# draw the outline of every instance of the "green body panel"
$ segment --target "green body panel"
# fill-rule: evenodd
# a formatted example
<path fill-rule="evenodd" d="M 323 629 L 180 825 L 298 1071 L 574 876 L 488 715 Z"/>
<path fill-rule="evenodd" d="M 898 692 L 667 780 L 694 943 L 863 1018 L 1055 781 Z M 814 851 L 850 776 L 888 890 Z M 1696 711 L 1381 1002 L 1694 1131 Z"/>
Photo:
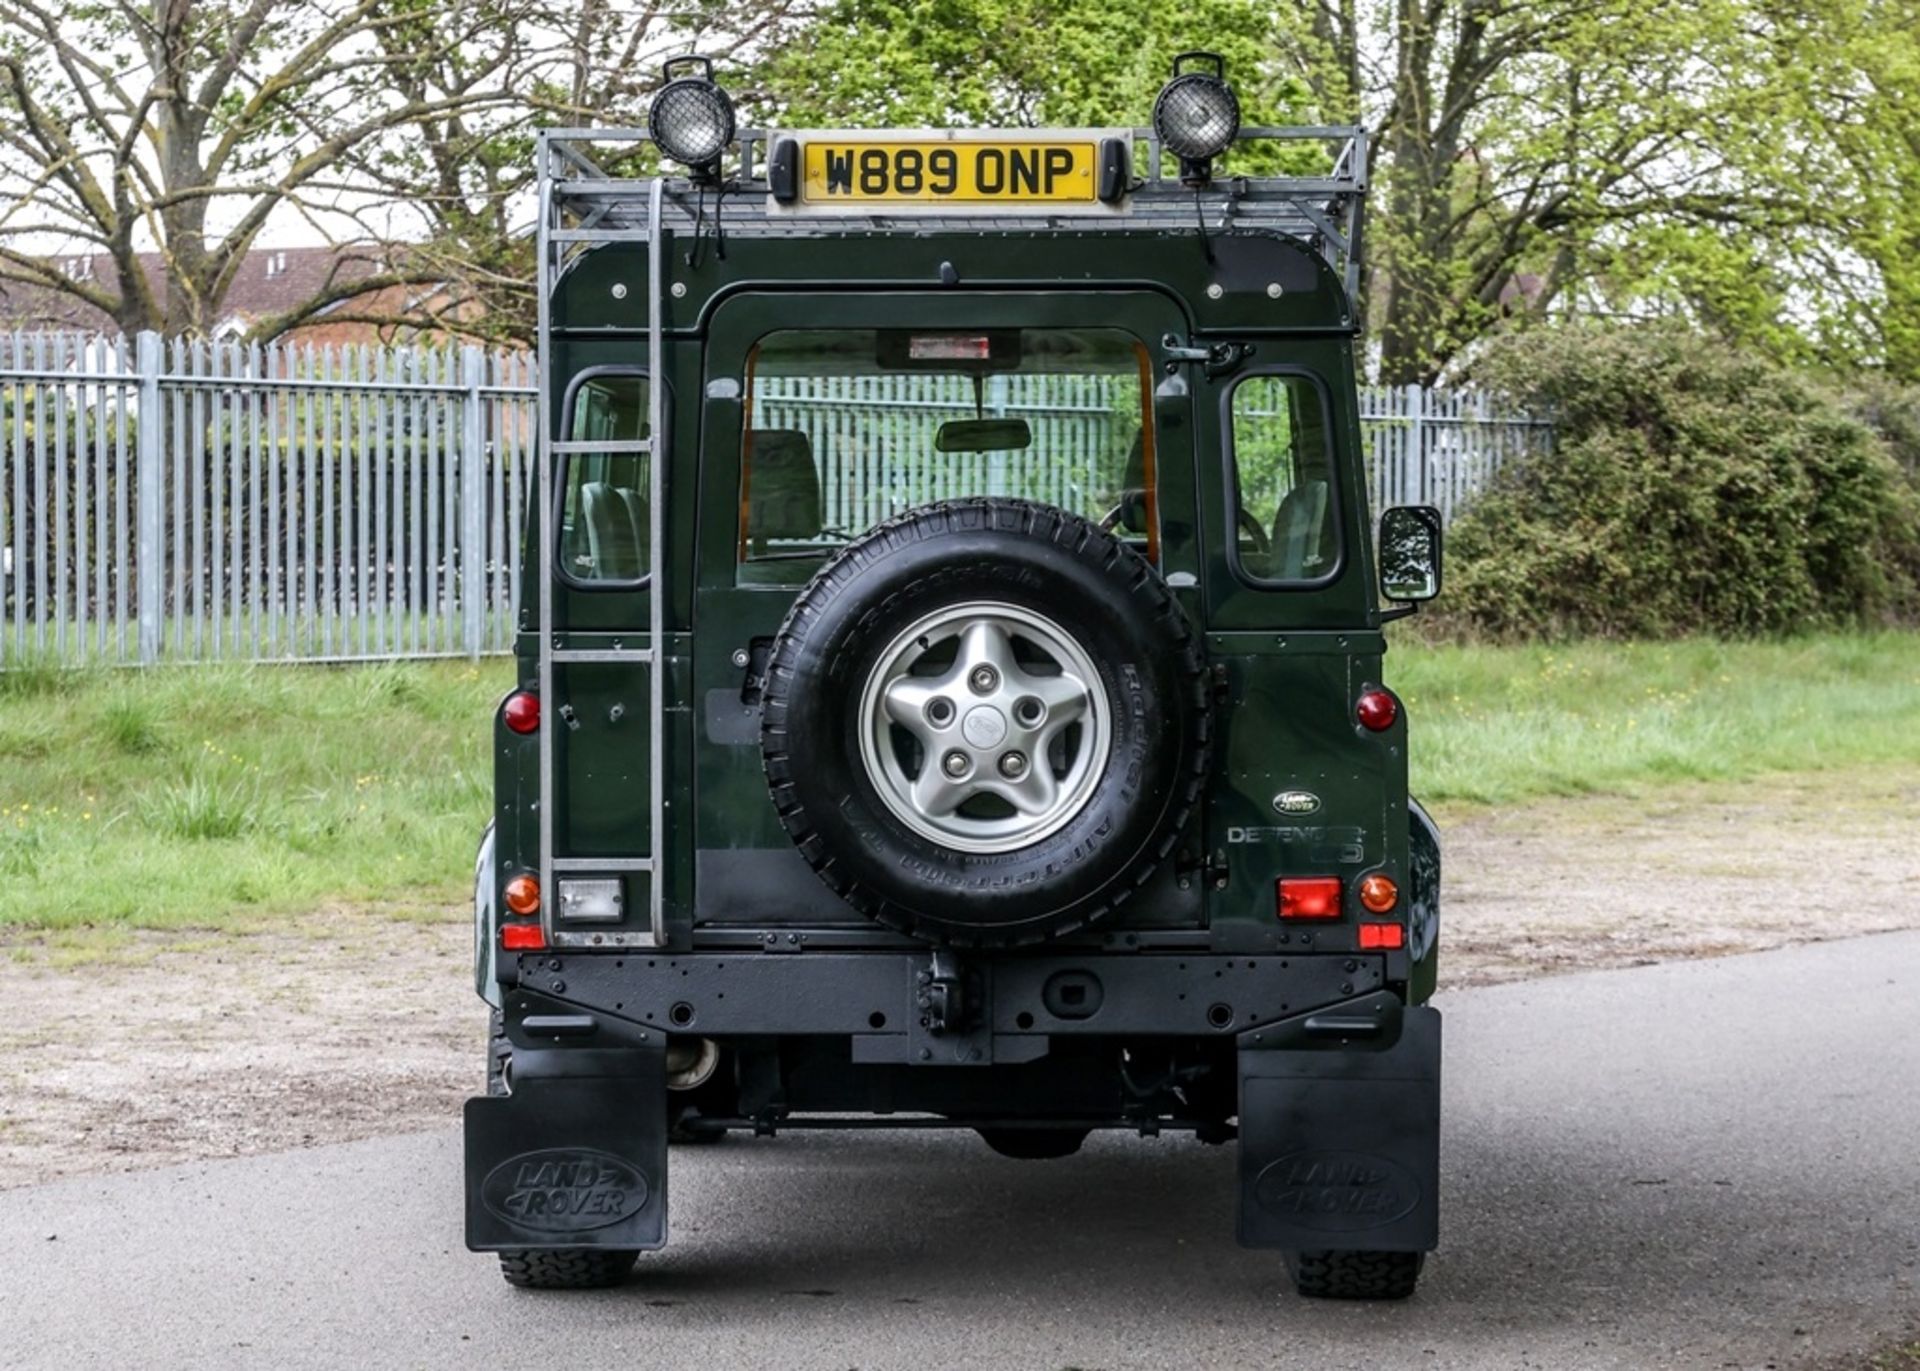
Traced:
<path fill-rule="evenodd" d="M 834 901 L 794 852 L 769 803 L 742 658 L 774 635 L 799 587 L 735 584 L 745 357 L 773 329 L 807 326 L 1109 326 L 1133 331 L 1151 357 L 1159 478 L 1161 568 L 1204 637 L 1216 684 L 1216 751 L 1210 792 L 1176 870 L 1137 895 L 1096 946 L 1206 945 L 1218 951 L 1352 950 L 1355 915 L 1321 928 L 1284 927 L 1275 918 L 1275 880 L 1284 875 L 1338 875 L 1352 885 L 1370 870 L 1408 879 L 1406 717 L 1377 735 L 1355 723 L 1354 700 L 1382 678 L 1382 639 L 1356 402 L 1352 314 L 1340 283 L 1311 249 L 1276 234 L 1216 235 L 1211 263 L 1194 233 L 854 233 L 729 240 L 723 262 L 709 243 L 691 268 L 684 245 L 666 244 L 675 294 L 665 294 L 667 429 L 659 445 L 666 487 L 668 852 L 663 863 L 671 944 L 692 948 L 706 929 L 819 930 L 818 937 L 898 943 Z M 1235 377 L 1264 370 L 1305 374 L 1322 390 L 1332 442 L 1341 564 L 1322 585 L 1283 589 L 1254 587 L 1229 562 L 1232 505 L 1227 396 Z M 637 856 L 647 852 L 646 668 L 556 666 L 565 723 L 548 704 L 561 770 L 556 819 L 559 855 Z M 562 279 L 552 304 L 552 412 L 558 417 L 569 377 L 596 366 L 644 369 L 647 289 L 643 247 L 615 243 L 581 255 Z M 499 733 L 498 880 L 533 866 L 536 750 L 530 740 Z M 646 591 L 594 591 L 555 585 L 556 627 L 569 645 L 644 643 Z M 1242 344 L 1234 367 L 1217 376 L 1167 347 Z M 529 607 L 520 642 L 522 682 L 530 682 L 535 642 Z M 641 926 L 645 877 L 628 877 L 629 921 Z M 1311 813 L 1276 812 L 1281 792 L 1312 795 Z M 715 895 L 730 883 L 759 892 L 744 909 Z M 1388 954 L 1388 980 L 1409 982 L 1408 953 Z"/>

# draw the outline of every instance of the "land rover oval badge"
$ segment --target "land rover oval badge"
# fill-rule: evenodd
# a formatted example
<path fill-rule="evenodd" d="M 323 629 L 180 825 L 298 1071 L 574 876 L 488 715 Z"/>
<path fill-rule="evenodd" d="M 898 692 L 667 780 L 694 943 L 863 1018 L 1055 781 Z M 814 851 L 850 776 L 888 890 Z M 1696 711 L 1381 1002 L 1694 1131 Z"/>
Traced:
<path fill-rule="evenodd" d="M 513 1156 L 495 1167 L 483 1182 L 482 1195 L 486 1207 L 506 1223 L 523 1229 L 562 1234 L 582 1233 L 627 1220 L 644 1207 L 650 1190 L 644 1176 L 626 1161 L 602 1151 L 580 1148 L 550 1148 Z"/>
<path fill-rule="evenodd" d="M 1303 790 L 1287 790 L 1276 794 L 1272 801 L 1273 808 L 1279 813 L 1287 815 L 1306 815 L 1314 813 L 1320 808 L 1321 802 L 1317 795 Z"/>

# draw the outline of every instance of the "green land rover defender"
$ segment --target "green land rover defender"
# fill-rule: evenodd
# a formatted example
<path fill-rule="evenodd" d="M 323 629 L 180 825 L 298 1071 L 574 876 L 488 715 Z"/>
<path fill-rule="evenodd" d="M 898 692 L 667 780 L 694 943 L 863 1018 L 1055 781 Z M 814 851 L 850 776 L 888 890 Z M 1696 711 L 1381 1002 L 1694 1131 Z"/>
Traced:
<path fill-rule="evenodd" d="M 1405 1297 L 1437 1236 L 1439 840 L 1408 790 L 1406 709 L 1382 683 L 1383 625 L 1439 589 L 1439 517 L 1423 505 L 1370 514 L 1356 399 L 1355 300 L 1367 143 L 1357 128 L 1245 128 L 1218 58 L 1187 53 L 1157 100 L 1149 129 L 738 131 L 731 102 L 698 58 L 671 63 L 644 130 L 552 130 L 539 143 L 540 452 L 527 525 L 516 689 L 498 709 L 495 810 L 476 869 L 477 989 L 493 1011 L 488 1089 L 465 1109 L 466 1239 L 521 1286 L 614 1284 L 666 1239 L 670 1145 L 805 1128 L 957 1128 L 1011 1158 L 1066 1158 L 1097 1128 L 1237 1145 L 1240 1242 L 1282 1251 L 1303 1294 Z M 639 177 L 651 145 L 685 175 Z"/>

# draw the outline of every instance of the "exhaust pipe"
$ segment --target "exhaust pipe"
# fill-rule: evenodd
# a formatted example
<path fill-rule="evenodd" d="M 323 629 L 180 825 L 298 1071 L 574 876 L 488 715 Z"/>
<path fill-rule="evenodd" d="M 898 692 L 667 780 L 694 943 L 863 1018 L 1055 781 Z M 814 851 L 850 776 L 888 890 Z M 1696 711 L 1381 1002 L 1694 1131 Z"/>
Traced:
<path fill-rule="evenodd" d="M 718 1044 L 708 1037 L 677 1037 L 670 1039 L 665 1051 L 666 1086 L 671 1091 L 691 1091 L 706 1083 L 713 1075 L 719 1065 L 721 1054 Z"/>

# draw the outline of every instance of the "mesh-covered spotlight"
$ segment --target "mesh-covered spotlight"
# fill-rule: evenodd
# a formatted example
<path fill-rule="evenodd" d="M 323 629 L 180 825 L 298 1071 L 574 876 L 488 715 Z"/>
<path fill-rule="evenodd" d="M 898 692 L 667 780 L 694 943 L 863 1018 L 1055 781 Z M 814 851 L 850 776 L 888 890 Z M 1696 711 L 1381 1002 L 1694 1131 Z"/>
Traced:
<path fill-rule="evenodd" d="M 1182 182 L 1201 185 L 1211 179 L 1211 160 L 1230 145 L 1240 129 L 1240 108 L 1234 92 L 1224 79 L 1224 59 L 1217 54 L 1198 51 L 1179 54 L 1173 61 L 1173 74 L 1156 99 L 1152 116 L 1153 128 L 1162 145 L 1179 157 Z M 1181 70 L 1190 61 L 1211 62 L 1212 72 Z"/>
<path fill-rule="evenodd" d="M 664 83 L 654 96 L 649 113 L 649 134 L 666 156 L 687 166 L 698 179 L 713 177 L 735 133 L 735 114 L 730 98 L 712 79 L 712 60 L 703 57 L 691 56 L 669 59 L 663 66 Z M 703 67 L 703 74 L 674 77 L 674 70 L 693 63 Z"/>

